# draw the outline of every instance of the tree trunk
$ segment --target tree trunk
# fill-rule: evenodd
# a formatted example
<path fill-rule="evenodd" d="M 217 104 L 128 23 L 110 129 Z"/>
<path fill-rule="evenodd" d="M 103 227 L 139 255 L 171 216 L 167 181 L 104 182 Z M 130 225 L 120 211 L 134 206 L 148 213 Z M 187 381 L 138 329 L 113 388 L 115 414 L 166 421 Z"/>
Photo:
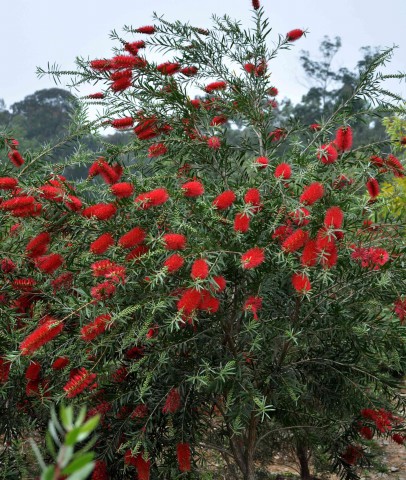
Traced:
<path fill-rule="evenodd" d="M 298 444 L 296 450 L 296 451 L 300 466 L 300 475 L 302 480 L 310 480 L 312 477 L 309 467 L 309 451 L 307 447 L 302 444 Z"/>

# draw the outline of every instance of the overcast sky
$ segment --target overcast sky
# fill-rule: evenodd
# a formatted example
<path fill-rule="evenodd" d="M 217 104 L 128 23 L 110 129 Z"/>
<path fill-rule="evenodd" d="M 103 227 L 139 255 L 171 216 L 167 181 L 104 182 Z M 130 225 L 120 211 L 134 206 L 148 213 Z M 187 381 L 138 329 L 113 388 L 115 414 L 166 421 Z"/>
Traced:
<path fill-rule="evenodd" d="M 0 0 L 2 7 L 2 24 L 0 30 L 0 62 L 2 66 L 0 78 L 0 96 L 8 106 L 37 90 L 54 86 L 50 78 L 38 79 L 35 73 L 36 66 L 46 66 L 48 62 L 55 62 L 64 69 L 71 69 L 76 56 L 95 58 L 109 56 L 112 44 L 108 35 L 112 28 L 120 31 L 124 23 L 135 27 L 151 23 L 151 13 L 155 11 L 170 20 L 190 21 L 194 25 L 203 27 L 209 26 L 211 13 L 227 14 L 242 21 L 244 25 L 249 25 L 252 13 L 250 0 L 74 0 L 66 2 L 55 0 Z M 342 37 L 343 47 L 336 59 L 336 66 L 353 67 L 360 57 L 359 49 L 363 46 L 399 46 L 391 66 L 392 71 L 406 71 L 406 42 L 405 38 L 406 0 L 261 0 L 273 27 L 274 38 L 294 28 L 308 29 L 310 35 L 297 41 L 291 51 L 284 53 L 270 65 L 275 84 L 279 89 L 282 97 L 286 96 L 298 101 L 306 88 L 304 76 L 298 61 L 301 48 L 316 54 L 321 39 L 326 35 Z M 391 85 L 396 92 L 405 91 L 405 87 L 397 83 Z"/>

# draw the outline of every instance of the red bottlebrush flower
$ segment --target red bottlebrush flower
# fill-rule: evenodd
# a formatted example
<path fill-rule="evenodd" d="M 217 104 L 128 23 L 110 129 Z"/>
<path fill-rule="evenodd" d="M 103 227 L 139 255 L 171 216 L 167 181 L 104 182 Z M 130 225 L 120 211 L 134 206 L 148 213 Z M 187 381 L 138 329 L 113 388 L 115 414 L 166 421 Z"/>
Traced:
<path fill-rule="evenodd" d="M 130 261 L 136 259 L 137 259 L 146 254 L 149 250 L 147 246 L 145 245 L 140 245 L 136 247 L 136 248 L 126 255 L 125 259 L 126 261 Z"/>
<path fill-rule="evenodd" d="M 290 224 L 286 225 L 282 225 L 276 228 L 273 234 L 272 233 L 272 238 L 278 240 L 282 243 L 294 230 Z"/>
<path fill-rule="evenodd" d="M 394 173 L 395 177 L 399 177 L 400 178 L 405 176 L 404 171 L 404 167 L 401 163 L 398 158 L 391 154 L 389 154 L 385 161 L 385 165 Z"/>
<path fill-rule="evenodd" d="M 331 233 L 326 227 L 323 227 L 318 230 L 316 241 L 317 247 L 319 252 L 332 249 L 335 243 L 335 238 Z"/>
<path fill-rule="evenodd" d="M 243 308 L 244 311 L 252 311 L 254 318 L 254 319 L 258 321 L 258 314 L 257 316 L 258 310 L 262 309 L 262 298 L 257 296 L 250 296 L 245 302 Z"/>
<path fill-rule="evenodd" d="M 57 320 L 50 316 L 46 316 L 43 323 L 38 327 L 27 337 L 22 341 L 19 348 L 23 356 L 24 355 L 29 355 L 33 353 L 37 350 L 42 346 L 50 341 L 58 335 L 62 331 L 64 326 L 61 321 Z"/>
<path fill-rule="evenodd" d="M 391 436 L 393 437 L 391 437 L 394 442 L 400 445 L 403 445 L 406 438 L 402 435 L 396 433 Z"/>
<path fill-rule="evenodd" d="M 157 65 L 157 69 L 161 74 L 170 76 L 176 73 L 180 70 L 181 67 L 179 63 L 167 62 Z"/>
<path fill-rule="evenodd" d="M 145 404 L 140 404 L 136 406 L 136 407 L 133 411 L 130 416 L 132 419 L 141 418 L 145 418 L 148 414 L 148 406 Z"/>
<path fill-rule="evenodd" d="M 370 196 L 371 200 L 373 200 L 377 198 L 380 192 L 380 187 L 378 182 L 375 178 L 371 178 L 367 181 L 366 186 L 366 187 Z"/>
<path fill-rule="evenodd" d="M 94 218 L 98 220 L 107 220 L 114 216 L 117 210 L 116 206 L 112 204 L 106 204 L 100 203 L 95 205 L 88 207 L 83 210 L 82 215 L 87 218 Z"/>
<path fill-rule="evenodd" d="M 210 93 L 214 91 L 222 90 L 226 89 L 227 85 L 227 83 L 223 81 L 215 81 L 217 82 L 213 82 L 207 85 L 204 89 L 206 93 Z"/>
<path fill-rule="evenodd" d="M 0 190 L 12 190 L 16 188 L 18 184 L 18 180 L 14 178 L 10 177 L 0 177 Z"/>
<path fill-rule="evenodd" d="M 111 186 L 110 190 L 114 196 L 115 195 L 118 198 L 128 198 L 133 195 L 134 191 L 134 189 L 133 185 L 127 182 L 123 182 L 121 183 L 117 183 Z"/>
<path fill-rule="evenodd" d="M 38 203 L 33 203 L 33 204 L 26 207 L 19 208 L 15 208 L 15 209 L 11 211 L 11 214 L 16 217 L 32 217 L 39 216 L 41 213 L 42 209 L 42 205 Z"/>
<path fill-rule="evenodd" d="M 344 188 L 352 184 L 354 181 L 353 179 L 349 178 L 344 175 L 340 175 L 337 179 L 334 180 L 333 185 L 332 185 L 334 189 L 342 190 Z"/>
<path fill-rule="evenodd" d="M 211 120 L 210 125 L 211 126 L 219 126 L 225 124 L 228 120 L 228 118 L 224 115 L 218 115 L 220 116 L 216 116 Z"/>
<path fill-rule="evenodd" d="M 156 31 L 154 26 L 142 26 L 135 30 L 139 33 L 148 34 L 154 34 L 155 32 Z"/>
<path fill-rule="evenodd" d="M 95 241 L 91 243 L 90 247 L 90 251 L 94 254 L 100 255 L 106 252 L 109 247 L 113 245 L 114 245 L 114 239 L 110 233 L 105 233 L 98 237 Z"/>
<path fill-rule="evenodd" d="M 337 159 L 338 158 L 338 154 L 336 148 L 331 144 L 324 144 L 318 149 L 317 154 L 317 158 L 324 164 L 330 164 L 334 163 Z"/>
<path fill-rule="evenodd" d="M 68 195 L 68 197 L 65 201 L 65 204 L 68 209 L 75 212 L 80 211 L 83 205 L 81 200 L 77 197 L 73 195 Z"/>
<path fill-rule="evenodd" d="M 334 143 L 340 151 L 347 151 L 351 149 L 353 140 L 353 133 L 351 127 L 347 126 L 348 127 L 341 127 L 338 129 Z"/>
<path fill-rule="evenodd" d="M 131 117 L 123 117 L 125 118 L 115 119 L 111 121 L 111 126 L 114 128 L 119 129 L 123 129 L 127 128 L 132 127 L 134 123 L 134 119 Z"/>
<path fill-rule="evenodd" d="M 96 373 L 91 373 L 85 369 L 86 368 L 81 367 L 78 372 L 73 375 L 63 388 L 66 393 L 68 398 L 73 398 L 77 396 L 81 393 L 87 388 L 93 384 L 96 378 Z"/>
<path fill-rule="evenodd" d="M 321 129 L 321 125 L 317 123 L 314 123 L 309 126 L 309 128 L 313 131 L 319 131 Z"/>
<path fill-rule="evenodd" d="M 214 275 L 213 280 L 215 284 L 214 290 L 217 292 L 222 292 L 225 290 L 226 286 L 227 283 L 225 278 L 222 276 L 215 276 Z"/>
<path fill-rule="evenodd" d="M 309 240 L 308 240 L 302 252 L 301 258 L 301 262 L 303 266 L 311 267 L 315 265 L 316 265 L 317 261 L 318 253 L 317 243 L 315 239 L 311 239 Z"/>
<path fill-rule="evenodd" d="M 0 383 L 4 383 L 8 381 L 10 369 L 11 367 L 11 363 L 4 359 L 5 358 L 0 357 Z"/>
<path fill-rule="evenodd" d="M 178 311 L 183 311 L 187 315 L 189 315 L 199 308 L 199 306 L 201 299 L 201 293 L 197 290 L 193 288 L 190 288 L 185 290 L 180 298 L 177 303 L 177 307 Z"/>
<path fill-rule="evenodd" d="M 162 143 L 158 143 L 150 146 L 148 150 L 148 157 L 150 158 L 154 158 L 163 155 L 167 153 L 167 147 Z"/>
<path fill-rule="evenodd" d="M 110 87 L 114 92 L 118 92 L 123 91 L 132 86 L 132 83 L 131 78 L 127 77 L 123 77 L 113 82 Z"/>
<path fill-rule="evenodd" d="M 113 57 L 111 60 L 111 64 L 113 69 L 127 69 L 135 67 L 137 63 L 137 61 L 136 57 L 127 55 L 120 55 Z"/>
<path fill-rule="evenodd" d="M 256 68 L 254 64 L 250 62 L 243 64 L 243 66 L 244 70 L 248 73 L 250 74 L 254 74 Z"/>
<path fill-rule="evenodd" d="M 270 137 L 272 142 L 277 142 L 281 140 L 286 136 L 286 132 L 285 129 L 281 128 L 277 128 L 269 133 L 269 137 Z"/>
<path fill-rule="evenodd" d="M 93 271 L 93 275 L 96 277 L 106 276 L 116 265 L 115 263 L 108 259 L 105 259 L 94 262 L 91 266 L 91 267 Z"/>
<path fill-rule="evenodd" d="M 234 230 L 237 232 L 245 233 L 248 231 L 250 223 L 250 218 L 247 214 L 243 213 L 237 213 L 235 217 L 234 224 Z"/>
<path fill-rule="evenodd" d="M 104 300 L 112 296 L 115 292 L 116 288 L 114 284 L 108 281 L 99 284 L 94 287 L 91 288 L 91 295 L 95 300 L 100 301 Z"/>
<path fill-rule="evenodd" d="M 205 279 L 208 277 L 209 273 L 209 266 L 206 260 L 204 259 L 198 259 L 194 261 L 194 262 L 191 269 L 191 278 L 194 280 L 201 279 Z"/>
<path fill-rule="evenodd" d="M 245 252 L 241 257 L 241 263 L 243 268 L 246 269 L 250 269 L 255 268 L 264 262 L 265 258 L 264 249 L 263 249 L 259 247 L 255 247 Z"/>
<path fill-rule="evenodd" d="M 53 288 L 54 293 L 62 289 L 67 289 L 71 287 L 73 280 L 73 274 L 70 272 L 64 272 L 50 282 Z"/>
<path fill-rule="evenodd" d="M 287 253 L 295 252 L 304 246 L 308 239 L 308 232 L 303 231 L 302 229 L 299 229 L 294 232 L 288 237 L 286 239 L 282 244 L 282 250 Z"/>
<path fill-rule="evenodd" d="M 310 220 L 310 211 L 304 207 L 301 207 L 289 214 L 290 217 L 295 225 L 302 226 L 309 224 Z"/>
<path fill-rule="evenodd" d="M 109 480 L 109 475 L 107 470 L 107 466 L 105 462 L 101 460 L 96 460 L 94 469 L 92 475 L 91 480 Z"/>
<path fill-rule="evenodd" d="M 34 362 L 31 362 L 27 369 L 25 373 L 25 378 L 28 380 L 34 381 L 39 379 L 40 375 L 41 368 L 41 364 L 37 362 L 33 361 Z"/>
<path fill-rule="evenodd" d="M 139 227 L 136 227 L 131 230 L 119 238 L 121 239 L 118 240 L 118 244 L 124 248 L 133 248 L 138 245 L 144 242 L 146 235 L 146 231 Z"/>
<path fill-rule="evenodd" d="M 133 73 L 131 69 L 127 69 L 123 70 L 119 70 L 114 72 L 110 74 L 110 80 L 114 81 L 123 79 L 127 79 L 131 80 L 133 75 Z"/>
<path fill-rule="evenodd" d="M 296 291 L 303 294 L 311 290 L 311 284 L 309 279 L 307 275 L 303 273 L 294 273 L 291 280 L 293 286 Z"/>
<path fill-rule="evenodd" d="M 355 248 L 351 255 L 352 259 L 360 262 L 362 268 L 371 268 L 377 270 L 386 263 L 387 263 L 389 259 L 389 255 L 387 251 L 383 249 L 379 248 L 365 248 L 361 247 L 359 248 Z"/>
<path fill-rule="evenodd" d="M 220 306 L 220 302 L 219 301 L 216 297 L 212 296 L 210 292 L 207 290 L 202 290 L 201 295 L 201 300 L 199 304 L 199 310 L 207 312 L 211 314 L 213 314 L 217 312 Z"/>
<path fill-rule="evenodd" d="M 287 180 L 291 178 L 291 176 L 292 170 L 290 165 L 285 163 L 282 163 L 277 166 L 275 170 L 274 175 L 276 178 L 281 178 L 285 180 Z"/>
<path fill-rule="evenodd" d="M 137 476 L 138 480 L 150 480 L 150 472 L 151 462 L 149 459 L 145 460 L 142 453 L 140 453 L 135 457 L 134 464 L 137 472 Z"/>
<path fill-rule="evenodd" d="M 4 259 L 2 259 L 0 263 L 0 270 L 5 274 L 11 273 L 15 271 L 16 267 L 15 263 L 10 259 L 6 258 Z"/>
<path fill-rule="evenodd" d="M 179 392 L 176 388 L 172 388 L 168 394 L 164 405 L 162 409 L 163 414 L 169 413 L 173 413 L 172 414 L 179 410 L 179 409 L 181 405 L 181 398 Z"/>
<path fill-rule="evenodd" d="M 196 75 L 198 71 L 197 67 L 193 66 L 188 66 L 190 67 L 185 67 L 180 70 L 180 74 L 181 73 L 186 76 L 190 77 Z"/>
<path fill-rule="evenodd" d="M 258 189 L 254 188 L 250 188 L 245 194 L 244 197 L 244 201 L 245 203 L 253 206 L 257 208 L 255 208 L 253 210 L 255 214 L 259 209 L 261 205 L 260 193 Z"/>
<path fill-rule="evenodd" d="M 21 154 L 16 150 L 12 150 L 12 151 L 8 153 L 8 157 L 13 164 L 17 167 L 21 167 L 24 163 L 24 160 Z"/>
<path fill-rule="evenodd" d="M 50 274 L 54 273 L 63 263 L 63 257 L 59 254 L 51 254 L 39 257 L 35 260 L 36 265 L 42 272 Z"/>
<path fill-rule="evenodd" d="M 220 148 L 221 146 L 221 142 L 219 137 L 214 136 L 207 139 L 207 143 L 208 147 L 214 150 L 216 150 Z"/>
<path fill-rule="evenodd" d="M 58 202 L 62 202 L 63 200 L 63 196 L 64 192 L 62 188 L 53 186 L 51 185 L 45 185 L 38 188 L 41 193 L 40 196 L 45 199 L 54 201 Z"/>
<path fill-rule="evenodd" d="M 30 241 L 26 246 L 26 250 L 27 256 L 31 258 L 35 258 L 42 255 L 47 251 L 50 241 L 50 236 L 48 232 L 43 232 L 38 235 L 32 239 Z"/>
<path fill-rule="evenodd" d="M 260 1 L 258 0 L 252 0 L 252 5 L 254 10 L 258 10 L 260 7 Z"/>
<path fill-rule="evenodd" d="M 374 434 L 371 428 L 367 426 L 364 426 L 360 428 L 359 432 L 362 437 L 368 440 L 370 440 L 372 439 Z"/>
<path fill-rule="evenodd" d="M 70 361 L 68 357 L 57 357 L 53 363 L 52 362 L 51 368 L 54 370 L 60 370 L 64 369 L 68 364 L 69 366 Z"/>
<path fill-rule="evenodd" d="M 351 465 L 355 464 L 358 459 L 362 456 L 362 452 L 361 447 L 355 447 L 351 445 L 349 445 L 345 451 L 341 456 L 341 457 L 347 464 Z"/>
<path fill-rule="evenodd" d="M 190 100 L 191 105 L 195 108 L 200 108 L 202 105 L 202 103 L 200 99 L 194 99 Z"/>
<path fill-rule="evenodd" d="M 184 264 L 184 258 L 180 255 L 175 253 L 167 258 L 162 266 L 166 267 L 169 273 L 174 273 L 180 269 Z"/>
<path fill-rule="evenodd" d="M 103 99 L 104 97 L 104 93 L 100 92 L 96 92 L 96 93 L 88 95 L 86 98 L 91 99 L 95 99 L 95 100 L 99 99 Z"/>
<path fill-rule="evenodd" d="M 104 314 L 99 316 L 92 322 L 82 327 L 80 331 L 81 333 L 81 338 L 85 341 L 89 342 L 107 330 L 111 317 L 109 314 Z"/>
<path fill-rule="evenodd" d="M 198 181 L 191 181 L 182 185 L 182 189 L 185 197 L 194 198 L 192 197 L 197 197 L 203 194 L 204 192 L 204 187 L 202 183 Z"/>
<path fill-rule="evenodd" d="M 18 196 L 20 197 L 15 197 L 8 200 L 4 201 L 0 204 L 0 208 L 4 209 L 5 210 L 13 210 L 22 208 L 26 207 L 30 207 L 34 204 L 35 200 L 35 198 L 31 196 Z"/>
<path fill-rule="evenodd" d="M 10 237 L 16 235 L 21 228 L 21 224 L 17 223 L 10 227 Z"/>
<path fill-rule="evenodd" d="M 398 317 L 401 323 L 403 323 L 406 317 L 406 298 L 402 299 L 403 298 L 398 298 L 394 303 L 394 312 Z"/>
<path fill-rule="evenodd" d="M 165 249 L 170 250 L 182 250 L 185 248 L 186 244 L 186 237 L 183 235 L 174 233 L 164 234 L 163 238 L 165 245 Z"/>
<path fill-rule="evenodd" d="M 266 93 L 271 96 L 277 96 L 279 92 L 277 88 L 275 87 L 270 87 L 267 91 Z"/>
<path fill-rule="evenodd" d="M 314 203 L 322 198 L 324 194 L 324 188 L 322 184 L 318 182 L 315 182 L 304 188 L 302 195 L 300 197 L 300 202 L 307 205 L 313 205 Z"/>
<path fill-rule="evenodd" d="M 236 199 L 236 197 L 235 193 L 231 190 L 227 190 L 219 195 L 214 199 L 212 203 L 214 207 L 220 210 L 223 210 L 228 208 L 233 204 Z"/>
<path fill-rule="evenodd" d="M 304 35 L 304 31 L 300 29 L 293 29 L 286 34 L 286 37 L 288 41 L 295 41 L 299 39 Z"/>
<path fill-rule="evenodd" d="M 110 60 L 106 59 L 95 59 L 97 60 L 92 60 L 90 63 L 90 67 L 94 70 L 102 71 L 106 71 L 112 69 L 112 64 Z"/>
<path fill-rule="evenodd" d="M 321 258 L 321 264 L 322 264 L 324 268 L 331 268 L 335 265 L 336 265 L 338 258 L 338 250 L 334 240 L 333 239 L 327 247 L 328 248 L 323 249 L 320 254 Z"/>
<path fill-rule="evenodd" d="M 187 472 L 191 470 L 191 456 L 190 445 L 187 443 L 178 443 L 176 448 L 177 452 L 177 457 L 179 469 L 182 472 Z"/>
<path fill-rule="evenodd" d="M 164 188 L 159 188 L 148 192 L 142 193 L 135 198 L 135 203 L 140 203 L 141 209 L 149 209 L 150 207 L 157 206 L 164 204 L 169 198 L 168 191 Z"/>
<path fill-rule="evenodd" d="M 260 169 L 264 169 L 268 166 L 269 162 L 269 159 L 266 157 L 262 157 L 264 156 L 256 158 L 255 163 L 258 167 Z"/>
<path fill-rule="evenodd" d="M 32 291 L 34 286 L 36 285 L 36 281 L 32 278 L 29 277 L 25 278 L 15 279 L 12 284 L 13 289 L 16 290 L 21 291 L 28 292 Z"/>
<path fill-rule="evenodd" d="M 327 210 L 325 215 L 324 222 L 325 227 L 328 228 L 340 229 L 342 226 L 344 218 L 344 214 L 340 207 L 336 206 L 333 206 Z"/>

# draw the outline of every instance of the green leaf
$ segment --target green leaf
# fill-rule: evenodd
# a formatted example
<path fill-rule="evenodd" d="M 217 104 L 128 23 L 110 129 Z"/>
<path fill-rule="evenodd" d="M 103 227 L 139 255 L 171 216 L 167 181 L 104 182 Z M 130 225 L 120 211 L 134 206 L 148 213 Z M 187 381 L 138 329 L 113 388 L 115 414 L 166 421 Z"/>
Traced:
<path fill-rule="evenodd" d="M 51 465 L 46 468 L 41 475 L 41 480 L 54 480 L 55 466 Z"/>
<path fill-rule="evenodd" d="M 72 429 L 73 414 L 73 410 L 72 406 L 68 406 L 66 407 L 63 405 L 61 405 L 60 412 L 60 416 L 62 424 L 66 431 Z"/>
<path fill-rule="evenodd" d="M 86 416 L 86 412 L 87 410 L 85 406 L 83 406 L 79 412 L 78 416 L 75 422 L 75 427 L 76 427 L 82 424 Z"/>
<path fill-rule="evenodd" d="M 45 438 L 46 445 L 48 449 L 48 450 L 54 459 L 55 459 L 57 454 L 56 451 L 54 443 L 52 440 L 52 437 L 49 431 L 47 431 Z"/>
<path fill-rule="evenodd" d="M 46 469 L 46 465 L 44 461 L 41 453 L 37 445 L 33 439 L 31 438 L 30 437 L 29 441 L 36 457 L 39 464 L 42 470 Z"/>
<path fill-rule="evenodd" d="M 94 452 L 89 452 L 91 453 L 86 453 L 82 455 L 74 460 L 66 467 L 64 469 L 62 473 L 65 475 L 68 475 L 74 473 L 92 461 L 94 457 Z"/>
<path fill-rule="evenodd" d="M 93 471 L 95 464 L 93 461 L 74 473 L 68 477 L 67 478 L 66 480 L 85 480 L 92 471 Z"/>

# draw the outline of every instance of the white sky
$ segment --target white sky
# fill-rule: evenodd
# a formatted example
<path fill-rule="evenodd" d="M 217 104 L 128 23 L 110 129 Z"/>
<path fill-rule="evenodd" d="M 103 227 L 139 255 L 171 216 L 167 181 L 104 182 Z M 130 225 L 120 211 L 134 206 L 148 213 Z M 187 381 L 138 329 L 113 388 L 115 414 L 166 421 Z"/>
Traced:
<path fill-rule="evenodd" d="M 56 63 L 64 69 L 71 69 L 76 56 L 98 58 L 110 55 L 112 43 L 107 35 L 113 28 L 120 32 L 123 25 L 129 24 L 135 27 L 151 23 L 151 15 L 153 10 L 171 20 L 180 19 L 201 27 L 210 26 L 210 15 L 226 13 L 248 25 L 252 13 L 250 0 L 71 0 L 0 0 L 2 19 L 0 30 L 0 96 L 8 106 L 37 90 L 54 86 L 53 82 L 47 78 L 39 80 L 35 73 L 36 66 L 46 67 L 47 62 Z M 406 0 L 297 0 L 260 0 L 270 18 L 275 40 L 278 33 L 285 33 L 294 28 L 309 29 L 309 35 L 296 42 L 293 50 L 284 52 L 270 65 L 275 85 L 279 88 L 280 98 L 287 96 L 297 102 L 306 90 L 304 78 L 298 59 L 301 48 L 316 53 L 320 41 L 324 35 L 341 36 L 344 43 L 335 65 L 352 68 L 360 57 L 359 48 L 363 46 L 399 46 L 390 68 L 394 72 L 406 70 L 406 42 L 405 38 Z M 390 86 L 396 91 L 406 93 L 405 84 L 401 85 L 397 82 Z"/>

